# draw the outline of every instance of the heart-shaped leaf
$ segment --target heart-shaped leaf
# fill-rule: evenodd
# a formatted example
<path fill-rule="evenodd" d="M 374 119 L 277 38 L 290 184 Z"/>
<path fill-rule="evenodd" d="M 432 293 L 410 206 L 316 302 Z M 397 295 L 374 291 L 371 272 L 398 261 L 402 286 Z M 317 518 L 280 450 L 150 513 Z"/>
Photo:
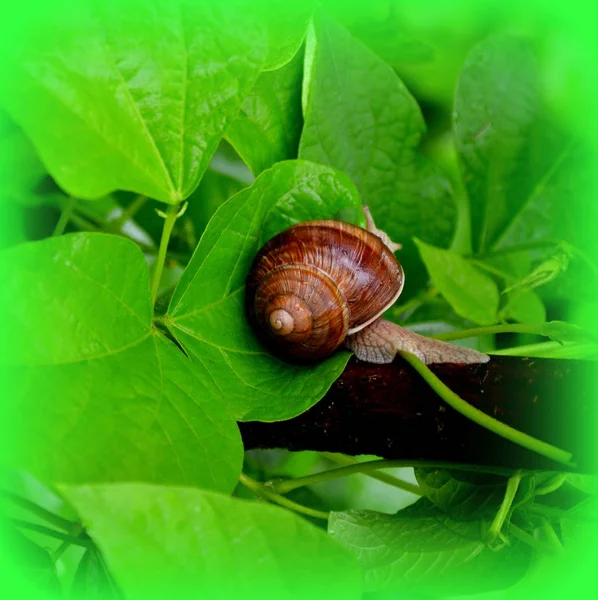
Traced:
<path fill-rule="evenodd" d="M 11 465 L 26 469 L 46 482 L 91 482 L 135 480 L 196 485 L 226 491 L 235 487 L 243 454 L 238 429 L 225 408 L 221 397 L 173 344 L 152 328 L 147 266 L 140 251 L 130 241 L 104 234 L 72 234 L 16 247 L 3 253 L 0 274 L 4 283 L 0 305 L 10 327 L 4 357 L 14 379 L 13 392 L 4 406 L 6 421 L 11 422 L 16 441 L 9 455 Z"/>
<path fill-rule="evenodd" d="M 303 161 L 289 161 L 278 164 L 258 177 L 252 186 L 240 192 L 221 207 L 210 222 L 192 258 L 173 295 L 165 322 L 199 366 L 209 373 L 215 387 L 223 393 L 236 419 L 273 421 L 290 418 L 304 411 L 320 399 L 343 369 L 349 356 L 348 352 L 340 352 L 327 360 L 310 367 L 290 365 L 275 358 L 259 344 L 247 321 L 244 308 L 244 285 L 250 266 L 259 248 L 275 234 L 295 223 L 317 218 L 333 218 L 343 211 L 356 217 L 361 213 L 358 192 L 347 177 L 331 168 Z"/>
<path fill-rule="evenodd" d="M 62 488 L 66 497 L 77 509 L 90 535 L 100 548 L 111 573 L 129 600 L 151 597 L 168 597 L 175 589 L 177 599 L 206 597 L 212 600 L 236 598 L 263 598 L 267 588 L 266 596 L 282 600 L 342 598 L 349 600 L 361 598 L 361 576 L 350 553 L 328 537 L 325 532 L 290 512 L 275 506 L 246 501 L 203 490 L 134 484 Z"/>
<path fill-rule="evenodd" d="M 27 132 L 52 176 L 69 193 L 82 198 L 95 198 L 118 188 L 133 191 L 173 204 L 189 196 L 197 185 L 227 126 L 231 123 L 258 76 L 268 50 L 268 30 L 252 11 L 242 10 L 243 2 L 213 3 L 187 0 L 67 3 L 56 0 L 11 20 L 0 68 L 3 83 L 2 100 L 12 117 Z"/>

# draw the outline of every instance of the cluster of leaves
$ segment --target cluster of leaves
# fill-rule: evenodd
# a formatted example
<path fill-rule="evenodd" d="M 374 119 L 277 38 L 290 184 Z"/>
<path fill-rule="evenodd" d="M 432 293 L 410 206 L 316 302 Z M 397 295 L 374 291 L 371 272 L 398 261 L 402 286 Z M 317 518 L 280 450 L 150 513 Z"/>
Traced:
<path fill-rule="evenodd" d="M 243 285 L 253 256 L 266 239 L 292 224 L 313 218 L 337 218 L 362 224 L 361 204 L 368 203 L 379 225 L 405 247 L 400 255 L 409 281 L 402 303 L 390 314 L 433 333 L 484 325 L 552 336 L 577 358 L 597 351 L 567 326 L 546 324 L 546 307 L 564 292 L 554 288 L 543 298 L 533 287 L 552 280 L 566 268 L 562 252 L 588 270 L 595 268 L 571 232 L 582 145 L 557 130 L 546 118 L 536 90 L 533 53 L 522 39 L 504 36 L 488 38 L 470 52 L 457 85 L 453 128 L 460 168 L 445 172 L 420 147 L 426 128 L 419 106 L 384 55 L 392 50 L 361 24 L 349 21 L 351 32 L 322 11 L 313 20 L 310 3 L 274 4 L 134 0 L 127 3 L 51 3 L 38 19 L 15 15 L 3 49 L 1 102 L 9 118 L 1 129 L 6 208 L 23 219 L 2 259 L 0 307 L 7 323 L 3 360 L 15 385 L 2 419 L 13 427 L 5 461 L 16 474 L 7 483 L 12 540 L 47 587 L 56 585 L 56 565 L 63 564 L 62 584 L 81 594 L 103 593 L 131 598 L 170 594 L 174 580 L 179 592 L 225 598 L 264 586 L 279 597 L 317 597 L 322 591 L 358 599 L 363 593 L 411 589 L 439 594 L 470 593 L 509 586 L 526 574 L 533 552 L 558 551 L 583 503 L 565 512 L 538 503 L 539 476 L 523 478 L 511 498 L 505 477 L 472 478 L 455 471 L 418 470 L 420 501 L 395 514 L 339 510 L 331 515 L 327 532 L 285 509 L 254 501 L 257 495 L 320 520 L 331 506 L 314 497 L 288 498 L 262 484 L 274 471 L 240 478 L 247 491 L 236 489 L 245 456 L 236 420 L 284 420 L 304 412 L 321 398 L 346 365 L 347 351 L 311 368 L 289 366 L 266 353 L 250 331 L 243 313 Z M 488 533 L 498 514 L 501 527 L 492 538 Z M 550 342 L 535 352 L 557 355 Z M 49 554 L 48 535 L 60 541 Z M 31 475 L 60 494 L 41 489 Z M 34 230 L 25 216 L 35 214 Z M 400 49 L 411 42 L 397 38 Z"/>

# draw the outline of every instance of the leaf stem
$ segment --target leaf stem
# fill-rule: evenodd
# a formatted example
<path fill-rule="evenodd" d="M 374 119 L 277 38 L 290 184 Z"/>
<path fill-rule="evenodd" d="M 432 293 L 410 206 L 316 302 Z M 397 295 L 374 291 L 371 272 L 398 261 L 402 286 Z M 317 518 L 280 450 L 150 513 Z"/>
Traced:
<path fill-rule="evenodd" d="M 481 469 L 477 466 L 443 462 L 434 462 L 419 460 L 393 460 L 377 459 L 371 461 L 361 462 L 298 478 L 286 480 L 268 482 L 268 484 L 276 493 L 285 494 L 295 489 L 320 482 L 350 475 L 357 473 L 366 474 L 382 469 L 408 467 L 423 467 L 457 469 L 510 476 L 513 472 L 512 470 L 490 467 Z M 418 492 L 412 491 L 422 496 L 421 487 Z"/>
<path fill-rule="evenodd" d="M 148 197 L 142 194 L 140 194 L 129 204 L 115 220 L 109 223 L 109 228 L 114 231 L 120 231 L 125 223 L 132 218 L 147 201 Z"/>
<path fill-rule="evenodd" d="M 178 215 L 179 207 L 178 205 L 170 205 L 167 211 L 163 227 L 158 253 L 155 264 L 153 273 L 151 290 L 152 308 L 155 304 L 158 290 L 162 274 L 168 246 L 173 227 Z"/>
<path fill-rule="evenodd" d="M 488 430 L 518 445 L 569 467 L 576 467 L 571 461 L 572 454 L 518 430 L 497 420 L 471 405 L 452 391 L 417 357 L 407 352 L 401 351 L 399 353 L 422 377 L 428 384 L 447 404 L 464 416 Z"/>
<path fill-rule="evenodd" d="M 10 518 L 9 521 L 15 525 L 15 526 L 37 532 L 60 540 L 67 541 L 72 544 L 88 548 L 93 546 L 92 540 L 86 537 L 75 536 L 63 533 L 47 527 L 18 519 Z"/>
<path fill-rule="evenodd" d="M 515 282 L 516 278 L 509 274 L 489 264 L 477 259 L 470 258 L 468 261 L 469 262 L 488 272 L 493 274 L 500 278 L 505 280 L 505 282 Z"/>
<path fill-rule="evenodd" d="M 72 545 L 70 541 L 68 540 L 64 540 L 58 548 L 53 552 L 52 553 L 52 560 L 55 564 L 58 560 L 67 549 Z"/>
<path fill-rule="evenodd" d="M 77 200 L 74 196 L 68 196 L 64 207 L 62 210 L 61 214 L 52 234 L 52 236 L 57 236 L 62 235 L 68 223 L 72 216 Z"/>
<path fill-rule="evenodd" d="M 514 323 L 508 323 L 474 328 L 458 331 L 444 333 L 431 336 L 432 338 L 444 341 L 451 341 L 486 335 L 501 333 L 527 333 L 540 335 L 544 335 L 545 323 L 536 324 Z"/>
<path fill-rule="evenodd" d="M 268 489 L 261 483 L 252 479 L 242 472 L 238 481 L 253 492 L 259 497 L 294 511 L 308 516 L 325 520 L 329 519 L 329 513 L 304 506 L 294 502 L 275 492 Z"/>
<path fill-rule="evenodd" d="M 344 466 L 297 478 L 280 481 L 272 480 L 264 484 L 279 494 L 285 494 L 295 489 L 355 474 L 362 474 L 373 478 L 398 488 L 416 495 L 422 496 L 423 493 L 420 487 L 416 485 L 383 473 L 376 473 L 372 467 L 372 462 L 378 463 L 386 461 L 375 461 L 361 462 L 346 456 L 340 455 L 337 458 L 332 455 L 321 453 L 332 460 L 343 464 Z"/>
<path fill-rule="evenodd" d="M 508 255 L 514 253 L 538 249 L 542 249 L 553 246 L 559 246 L 562 242 L 562 240 L 554 239 L 544 239 L 546 240 L 541 240 L 526 242 L 484 252 L 477 254 L 475 258 L 480 259 L 484 259 Z M 470 258 L 470 256 L 466 256 L 466 258 Z"/>
<path fill-rule="evenodd" d="M 423 490 L 417 485 L 385 473 L 379 473 L 375 471 L 362 473 L 362 474 L 373 479 L 374 479 L 416 495 L 423 496 Z M 332 461 L 344 466 L 347 466 L 355 464 L 363 464 L 355 458 L 341 454 L 321 452 L 320 454 Z"/>
<path fill-rule="evenodd" d="M 102 230 L 96 225 L 86 218 L 76 213 L 70 214 L 70 221 L 77 226 L 80 230 L 85 231 L 93 231 L 93 232 Z"/>
<path fill-rule="evenodd" d="M 397 305 L 391 308 L 390 313 L 393 318 L 398 318 L 406 312 L 415 310 L 424 304 L 429 300 L 432 299 L 439 294 L 439 289 L 432 287 L 425 290 L 401 305 Z"/>
<path fill-rule="evenodd" d="M 542 486 L 537 487 L 534 491 L 534 496 L 542 495 L 546 495 L 551 493 L 557 490 L 566 482 L 569 475 L 568 473 L 558 473 L 545 482 Z"/>
<path fill-rule="evenodd" d="M 67 532 L 72 532 L 78 525 L 78 523 L 65 519 L 27 499 L 21 497 L 11 492 L 3 490 L 0 490 L 0 495 L 3 496 L 17 505 L 34 514 L 38 517 L 55 526 Z"/>
<path fill-rule="evenodd" d="M 485 537 L 485 541 L 488 543 L 492 543 L 499 535 L 509 514 L 518 489 L 521 481 L 521 472 L 517 472 L 513 476 L 509 478 L 502 502 Z"/>
<path fill-rule="evenodd" d="M 559 358 L 596 358 L 598 355 L 598 345 L 591 343 L 580 343 L 576 342 L 572 343 L 561 343 L 552 341 L 513 347 L 497 350 L 492 350 L 491 354 L 494 356 L 529 356 Z"/>

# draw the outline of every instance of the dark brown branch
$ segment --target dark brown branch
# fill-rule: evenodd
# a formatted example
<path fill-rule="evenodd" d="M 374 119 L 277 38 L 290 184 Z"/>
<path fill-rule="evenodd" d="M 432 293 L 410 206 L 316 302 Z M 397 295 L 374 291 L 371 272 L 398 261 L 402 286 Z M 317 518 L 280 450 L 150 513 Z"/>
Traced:
<path fill-rule="evenodd" d="M 319 403 L 303 414 L 288 421 L 272 423 L 251 422 L 239 424 L 246 448 L 279 448 L 339 452 L 351 455 L 371 454 L 386 458 L 452 462 L 508 468 L 563 470 L 562 466 L 511 443 L 473 423 L 445 404 L 402 359 L 388 365 L 372 365 L 352 360 L 343 374 Z M 477 408 L 518 429 L 572 453 L 580 472 L 597 471 L 596 448 L 596 364 L 584 361 L 506 357 L 494 357 L 489 363 L 481 365 L 432 365 L 432 369 L 450 388 Z"/>

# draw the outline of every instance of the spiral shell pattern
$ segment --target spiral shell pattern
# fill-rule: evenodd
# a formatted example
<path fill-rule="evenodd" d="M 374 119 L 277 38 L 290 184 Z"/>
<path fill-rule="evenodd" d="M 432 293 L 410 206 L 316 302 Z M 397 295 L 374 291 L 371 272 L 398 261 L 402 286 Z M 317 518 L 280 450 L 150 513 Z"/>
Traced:
<path fill-rule="evenodd" d="M 295 225 L 272 238 L 259 252 L 254 261 L 247 281 L 246 302 L 249 318 L 259 336 L 272 350 L 283 358 L 302 362 L 322 359 L 330 354 L 341 345 L 347 335 L 358 331 L 373 321 L 396 300 L 402 289 L 404 278 L 402 268 L 392 253 L 376 235 L 358 227 L 343 222 L 323 220 Z"/>

